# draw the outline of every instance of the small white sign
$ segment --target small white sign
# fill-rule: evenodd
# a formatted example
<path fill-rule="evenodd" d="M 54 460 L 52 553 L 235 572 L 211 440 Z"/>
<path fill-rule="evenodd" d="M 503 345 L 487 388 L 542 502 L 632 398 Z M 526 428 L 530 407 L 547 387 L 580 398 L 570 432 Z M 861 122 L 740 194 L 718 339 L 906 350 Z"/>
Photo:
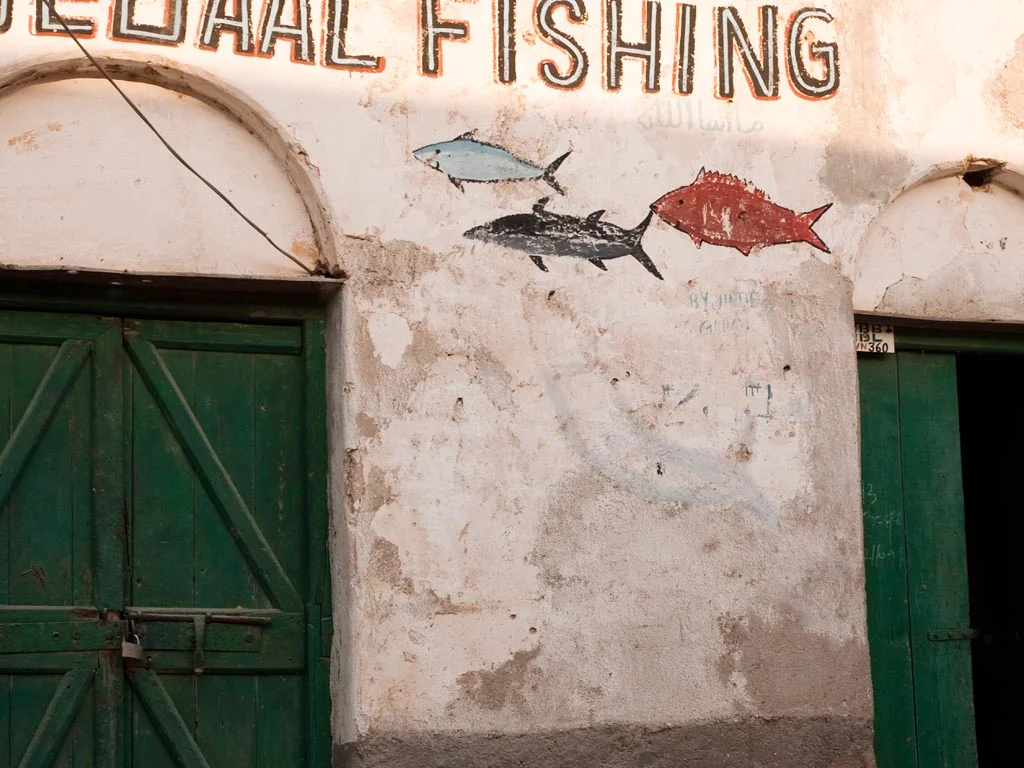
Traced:
<path fill-rule="evenodd" d="M 871 323 L 855 323 L 856 341 L 856 351 L 870 353 L 895 353 L 894 328 L 890 325 Z"/>

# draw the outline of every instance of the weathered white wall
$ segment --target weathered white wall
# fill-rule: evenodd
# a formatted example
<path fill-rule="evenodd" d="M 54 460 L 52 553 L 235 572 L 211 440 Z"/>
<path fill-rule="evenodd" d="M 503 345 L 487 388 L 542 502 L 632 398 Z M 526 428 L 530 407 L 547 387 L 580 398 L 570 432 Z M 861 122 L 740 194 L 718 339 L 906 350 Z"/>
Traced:
<path fill-rule="evenodd" d="M 58 265 L 63 267 L 156 272 L 289 276 L 297 268 L 274 250 L 185 169 L 177 163 L 104 80 L 70 79 L 22 89 L 5 99 L 0 114 L 4 198 L 9 201 L 0 235 L 0 262 L 17 266 Z M 184 156 L 273 237 L 312 265 L 316 251 L 309 218 L 284 173 L 258 140 L 230 118 L 191 97 L 146 84 L 127 83 L 122 87 Z"/>
<path fill-rule="evenodd" d="M 643 95 L 639 65 L 627 62 L 620 93 L 601 88 L 600 6 L 574 31 L 592 66 L 582 89 L 558 92 L 537 82 L 537 63 L 558 54 L 537 39 L 526 5 L 520 11 L 518 84 L 493 82 L 491 4 L 442 2 L 442 15 L 470 22 L 470 41 L 443 43 L 443 76 L 417 75 L 417 15 L 413 3 L 355 1 L 350 7 L 349 49 L 387 57 L 383 72 L 356 74 L 291 63 L 284 44 L 273 61 L 219 52 L 115 43 L 101 36 L 87 44 L 109 56 L 162 55 L 194 74 L 203 68 L 254 104 L 306 153 L 338 251 L 325 254 L 350 276 L 335 324 L 332 390 L 340 415 L 333 443 L 339 479 L 334 491 L 338 611 L 349 619 L 336 647 L 335 736 L 353 762 L 422 765 L 438 750 L 469 765 L 493 764 L 477 734 L 534 734 L 532 741 L 496 741 L 531 765 L 573 749 L 589 764 L 614 752 L 627 764 L 717 755 L 729 764 L 850 765 L 869 763 L 871 702 L 863 598 L 855 359 L 850 327 L 854 309 L 934 318 L 1024 320 L 1019 184 L 1024 110 L 1017 88 L 1024 65 L 1024 6 L 1007 0 L 985 7 L 1000 18 L 980 35 L 962 33 L 978 10 L 964 0 L 824 3 L 837 22 L 814 29 L 840 46 L 842 87 L 831 101 L 805 101 L 783 87 L 778 101 L 756 101 L 740 76 L 732 104 L 713 98 L 712 6 L 698 2 L 695 90 L 688 98 L 670 93 L 674 7 L 665 5 L 664 91 Z M 0 109 L 5 195 L 0 238 L 5 263 L 279 276 L 300 274 L 173 164 L 102 81 L 75 81 L 16 90 Z M 556 175 L 569 194 L 552 196 L 551 210 L 578 216 L 606 208 L 605 220 L 633 228 L 662 193 L 692 182 L 701 168 L 739 175 L 797 213 L 833 203 L 815 227 L 832 254 L 802 244 L 774 245 L 749 255 L 692 240 L 655 219 L 643 243 L 666 280 L 659 282 L 628 256 L 599 271 L 585 262 L 551 257 L 542 273 L 521 253 L 464 239 L 463 231 L 499 216 L 525 212 L 551 189 L 539 182 L 468 186 L 463 193 L 411 156 L 412 149 L 470 131 L 538 164 L 574 150 Z M 292 183 L 252 137 L 198 101 L 135 84 L 128 89 L 174 142 L 281 242 L 312 265 L 314 235 Z M 74 53 L 69 40 L 29 36 L 22 18 L 3 37 L 0 77 L 37 57 Z M 969 155 L 1010 163 L 998 185 L 972 190 L 955 170 Z M 625 35 L 639 36 L 640 3 L 626 2 Z M 756 3 L 739 2 L 749 29 L 756 29 Z"/>

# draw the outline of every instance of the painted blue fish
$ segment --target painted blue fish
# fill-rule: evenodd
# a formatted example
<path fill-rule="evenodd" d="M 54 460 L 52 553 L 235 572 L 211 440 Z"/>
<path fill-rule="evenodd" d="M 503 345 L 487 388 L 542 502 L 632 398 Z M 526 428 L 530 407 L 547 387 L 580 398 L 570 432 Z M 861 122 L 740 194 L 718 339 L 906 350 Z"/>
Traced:
<path fill-rule="evenodd" d="M 584 218 L 554 213 L 545 209 L 549 199 L 545 198 L 537 202 L 530 213 L 505 216 L 466 231 L 463 236 L 469 239 L 490 243 L 525 252 L 541 271 L 549 271 L 542 257 L 555 256 L 585 259 L 599 269 L 607 271 L 604 261 L 631 256 L 656 278 L 663 280 L 662 275 L 643 248 L 641 241 L 652 217 L 653 211 L 636 227 L 628 230 L 603 220 L 604 210 L 597 210 Z"/>
<path fill-rule="evenodd" d="M 451 140 L 425 146 L 413 151 L 414 157 L 447 176 L 450 182 L 460 191 L 464 191 L 463 182 L 488 183 L 506 181 L 543 180 L 560 194 L 565 195 L 564 191 L 553 175 L 571 152 L 571 149 L 557 158 L 544 168 L 517 157 L 504 148 L 474 139 L 475 130 L 463 134 Z"/>

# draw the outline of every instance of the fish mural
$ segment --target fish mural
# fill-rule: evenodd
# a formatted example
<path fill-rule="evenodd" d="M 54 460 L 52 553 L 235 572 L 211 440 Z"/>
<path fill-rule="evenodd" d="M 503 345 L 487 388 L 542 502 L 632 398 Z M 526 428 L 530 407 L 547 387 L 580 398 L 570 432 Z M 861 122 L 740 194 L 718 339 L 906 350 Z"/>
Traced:
<path fill-rule="evenodd" d="M 689 235 L 698 249 L 704 242 L 737 249 L 747 257 L 755 248 L 786 243 L 805 242 L 826 253 L 830 253 L 829 248 L 813 230 L 812 226 L 831 207 L 831 203 L 804 213 L 798 213 L 774 203 L 767 194 L 750 183 L 732 175 L 706 171 L 703 167 L 693 183 L 669 192 L 651 205 L 651 210 L 669 225 Z"/>
<path fill-rule="evenodd" d="M 435 170 L 445 174 L 456 188 L 464 192 L 464 183 L 486 183 L 542 180 L 563 196 L 565 191 L 554 177 L 555 173 L 572 151 L 567 151 L 546 166 L 539 166 L 517 157 L 503 147 L 478 140 L 474 129 L 451 140 L 425 146 L 413 151 L 413 156 Z"/>
<path fill-rule="evenodd" d="M 602 220 L 605 210 L 597 210 L 584 218 L 554 213 L 545 209 L 550 198 L 543 198 L 534 205 L 531 213 L 515 214 L 499 218 L 466 231 L 463 236 L 473 240 L 495 244 L 527 253 L 536 266 L 543 271 L 549 271 L 542 257 L 553 256 L 584 259 L 600 269 L 607 271 L 605 261 L 631 255 L 660 281 L 664 279 L 641 245 L 642 238 L 653 216 L 652 210 L 636 228 L 626 229 Z"/>

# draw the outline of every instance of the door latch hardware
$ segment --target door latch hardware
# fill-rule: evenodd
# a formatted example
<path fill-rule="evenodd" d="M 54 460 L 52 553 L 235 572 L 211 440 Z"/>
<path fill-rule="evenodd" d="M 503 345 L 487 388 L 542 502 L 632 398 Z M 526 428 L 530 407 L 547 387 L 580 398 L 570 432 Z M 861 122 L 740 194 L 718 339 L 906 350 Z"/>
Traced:
<path fill-rule="evenodd" d="M 139 637 L 136 633 L 133 632 L 126 635 L 122 642 L 121 648 L 122 652 L 122 658 L 137 661 L 141 661 L 145 659 L 142 646 Z"/>
<path fill-rule="evenodd" d="M 131 620 L 146 622 L 194 622 L 197 616 L 202 616 L 206 623 L 247 625 L 258 626 L 269 626 L 272 622 L 272 617 L 239 613 L 193 612 L 149 611 L 142 611 L 127 609 L 123 614 Z"/>
<path fill-rule="evenodd" d="M 194 651 L 194 671 L 196 675 L 201 675 L 205 672 L 204 654 L 205 634 L 207 617 L 203 615 L 196 615 L 193 617 L 195 650 Z"/>
<path fill-rule="evenodd" d="M 965 629 L 930 630 L 927 634 L 928 640 L 932 642 L 949 642 L 968 641 L 975 640 L 981 637 L 981 631 L 977 629 L 968 628 Z"/>

